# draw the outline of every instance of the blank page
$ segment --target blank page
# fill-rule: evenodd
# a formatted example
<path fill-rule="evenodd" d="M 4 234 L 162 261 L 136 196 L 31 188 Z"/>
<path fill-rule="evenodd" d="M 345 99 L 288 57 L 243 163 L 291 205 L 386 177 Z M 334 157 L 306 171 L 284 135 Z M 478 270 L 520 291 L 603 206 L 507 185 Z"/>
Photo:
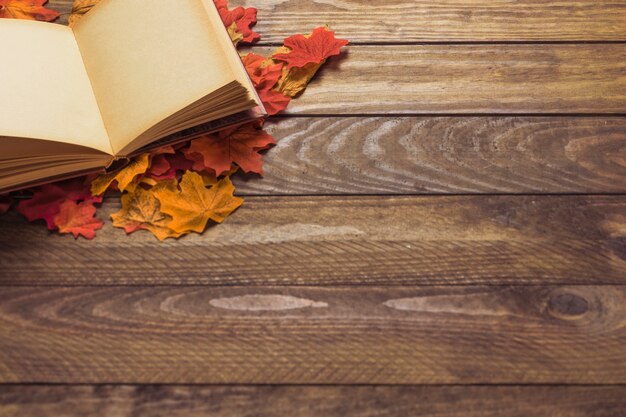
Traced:
<path fill-rule="evenodd" d="M 63 26 L 49 23 L 9 19 L 0 19 L 0 39 L 10 45 L 3 47 L 0 61 L 1 95 L 0 106 L 0 137 L 27 138 L 54 141 L 84 146 L 108 153 L 112 153 L 110 143 L 78 47 L 71 30 Z M 53 153 L 54 146 L 51 142 L 50 147 Z"/>
<path fill-rule="evenodd" d="M 217 13 L 212 3 L 207 7 L 209 0 L 104 0 L 79 21 L 74 30 L 109 136 L 114 151 L 118 152 L 148 129 L 164 119 L 235 79 L 215 30 L 225 31 L 223 27 L 214 28 L 207 13 Z"/>

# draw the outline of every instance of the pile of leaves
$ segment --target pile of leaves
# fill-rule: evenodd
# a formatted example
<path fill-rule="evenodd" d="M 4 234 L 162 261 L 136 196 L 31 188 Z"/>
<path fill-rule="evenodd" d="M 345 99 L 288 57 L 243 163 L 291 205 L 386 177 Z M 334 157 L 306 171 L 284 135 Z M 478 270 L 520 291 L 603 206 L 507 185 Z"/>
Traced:
<path fill-rule="evenodd" d="M 159 239 L 176 238 L 192 232 L 202 233 L 210 222 L 220 223 L 243 203 L 242 199 L 235 196 L 231 176 L 239 170 L 247 174 L 262 175 L 262 152 L 276 144 L 276 140 L 263 129 L 263 122 L 258 121 L 205 136 L 184 143 L 141 155 L 120 171 L 98 176 L 90 176 L 49 184 L 31 189 L 32 198 L 15 201 L 9 196 L 0 196 L 0 215 L 13 207 L 30 221 L 44 220 L 49 230 L 93 240 L 97 230 L 103 227 L 103 221 L 96 217 L 97 209 L 108 189 L 121 191 L 121 210 L 111 216 L 113 225 L 130 233 L 140 230 L 149 230 Z M 291 100 L 303 92 L 311 79 L 328 58 L 338 54 L 347 41 L 338 39 L 328 27 L 320 27 L 307 35 L 296 35 L 285 39 L 284 44 L 267 57 L 252 53 L 242 54 L 242 61 L 269 115 L 278 114 L 286 108 Z M 229 10 L 226 0 L 214 0 L 222 20 L 234 44 L 250 44 L 259 40 L 261 36 L 252 29 L 257 20 L 257 9 L 240 7 Z M 0 0 L 0 18 L 15 18 L 48 21 L 54 21 L 60 14 L 43 6 L 47 0 Z M 69 20 L 70 27 L 101 0 L 75 0 Z"/>

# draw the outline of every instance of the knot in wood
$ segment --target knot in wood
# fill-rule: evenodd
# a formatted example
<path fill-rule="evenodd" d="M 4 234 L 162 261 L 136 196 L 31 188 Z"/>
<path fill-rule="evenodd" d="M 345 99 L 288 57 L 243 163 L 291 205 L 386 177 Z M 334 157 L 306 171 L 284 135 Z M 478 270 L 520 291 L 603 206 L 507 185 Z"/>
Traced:
<path fill-rule="evenodd" d="M 584 315 L 589 309 L 589 302 L 584 298 L 578 295 L 570 293 L 561 293 L 551 297 L 549 301 L 549 309 L 552 314 L 559 317 L 572 318 Z"/>

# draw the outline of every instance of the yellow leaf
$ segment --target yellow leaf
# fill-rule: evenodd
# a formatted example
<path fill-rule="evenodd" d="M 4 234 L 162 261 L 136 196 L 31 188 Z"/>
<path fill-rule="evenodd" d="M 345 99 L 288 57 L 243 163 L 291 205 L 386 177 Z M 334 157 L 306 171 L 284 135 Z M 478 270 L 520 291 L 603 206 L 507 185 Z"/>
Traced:
<path fill-rule="evenodd" d="M 150 154 L 143 154 L 137 157 L 121 170 L 115 172 L 104 174 L 99 176 L 92 182 L 91 189 L 92 194 L 95 196 L 103 194 L 109 187 L 113 181 L 117 181 L 119 190 L 122 191 L 133 191 L 137 185 L 135 180 L 139 174 L 140 175 L 146 172 L 150 165 Z"/>
<path fill-rule="evenodd" d="M 209 220 L 220 223 L 243 203 L 242 199 L 233 196 L 234 188 L 229 177 L 220 180 L 210 188 L 206 188 L 203 177 L 195 172 L 187 171 L 183 176 L 179 184 L 181 190 L 158 189 L 153 192 L 160 203 L 160 208 L 162 212 L 171 216 L 172 220 L 168 223 L 168 227 L 177 233 L 195 232 L 200 233 L 204 231 Z"/>
<path fill-rule="evenodd" d="M 227 29 L 227 31 L 234 45 L 237 46 L 244 39 L 244 35 L 242 33 L 238 31 L 237 23 L 233 22 Z"/>
<path fill-rule="evenodd" d="M 122 207 L 120 211 L 111 215 L 113 226 L 124 229 L 129 234 L 139 230 L 147 230 L 153 233 L 159 240 L 163 240 L 167 238 L 179 238 L 181 234 L 175 232 L 168 227 L 171 217 L 160 211 L 160 204 L 154 193 L 160 189 L 167 189 L 176 193 L 177 188 L 175 179 L 161 182 L 154 187 L 147 190 L 141 187 L 137 187 L 134 191 L 125 194 L 121 197 Z"/>
<path fill-rule="evenodd" d="M 276 86 L 275 89 L 279 91 L 284 95 L 290 97 L 295 97 L 304 91 L 310 81 L 325 62 L 324 60 L 320 63 L 310 63 L 301 68 L 293 67 L 291 69 L 287 69 L 287 65 L 283 67 L 283 73 Z"/>
<path fill-rule="evenodd" d="M 68 26 L 72 27 L 88 12 L 96 5 L 102 0 L 75 0 L 72 9 L 71 14 L 68 19 Z"/>

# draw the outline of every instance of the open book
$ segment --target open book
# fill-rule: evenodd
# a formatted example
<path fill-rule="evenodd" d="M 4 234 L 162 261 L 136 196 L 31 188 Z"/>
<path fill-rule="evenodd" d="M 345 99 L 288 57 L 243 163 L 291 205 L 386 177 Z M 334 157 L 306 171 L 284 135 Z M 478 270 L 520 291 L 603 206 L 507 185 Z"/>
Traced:
<path fill-rule="evenodd" d="M 265 112 L 222 22 L 212 0 L 145 1 L 141 0 L 103 0 L 72 28 L 61 25 L 24 20 L 0 19 L 0 37 L 5 43 L 0 61 L 0 191 L 7 191 L 57 179 L 110 169 L 122 160 L 155 147 L 187 139 L 264 116 Z"/>

